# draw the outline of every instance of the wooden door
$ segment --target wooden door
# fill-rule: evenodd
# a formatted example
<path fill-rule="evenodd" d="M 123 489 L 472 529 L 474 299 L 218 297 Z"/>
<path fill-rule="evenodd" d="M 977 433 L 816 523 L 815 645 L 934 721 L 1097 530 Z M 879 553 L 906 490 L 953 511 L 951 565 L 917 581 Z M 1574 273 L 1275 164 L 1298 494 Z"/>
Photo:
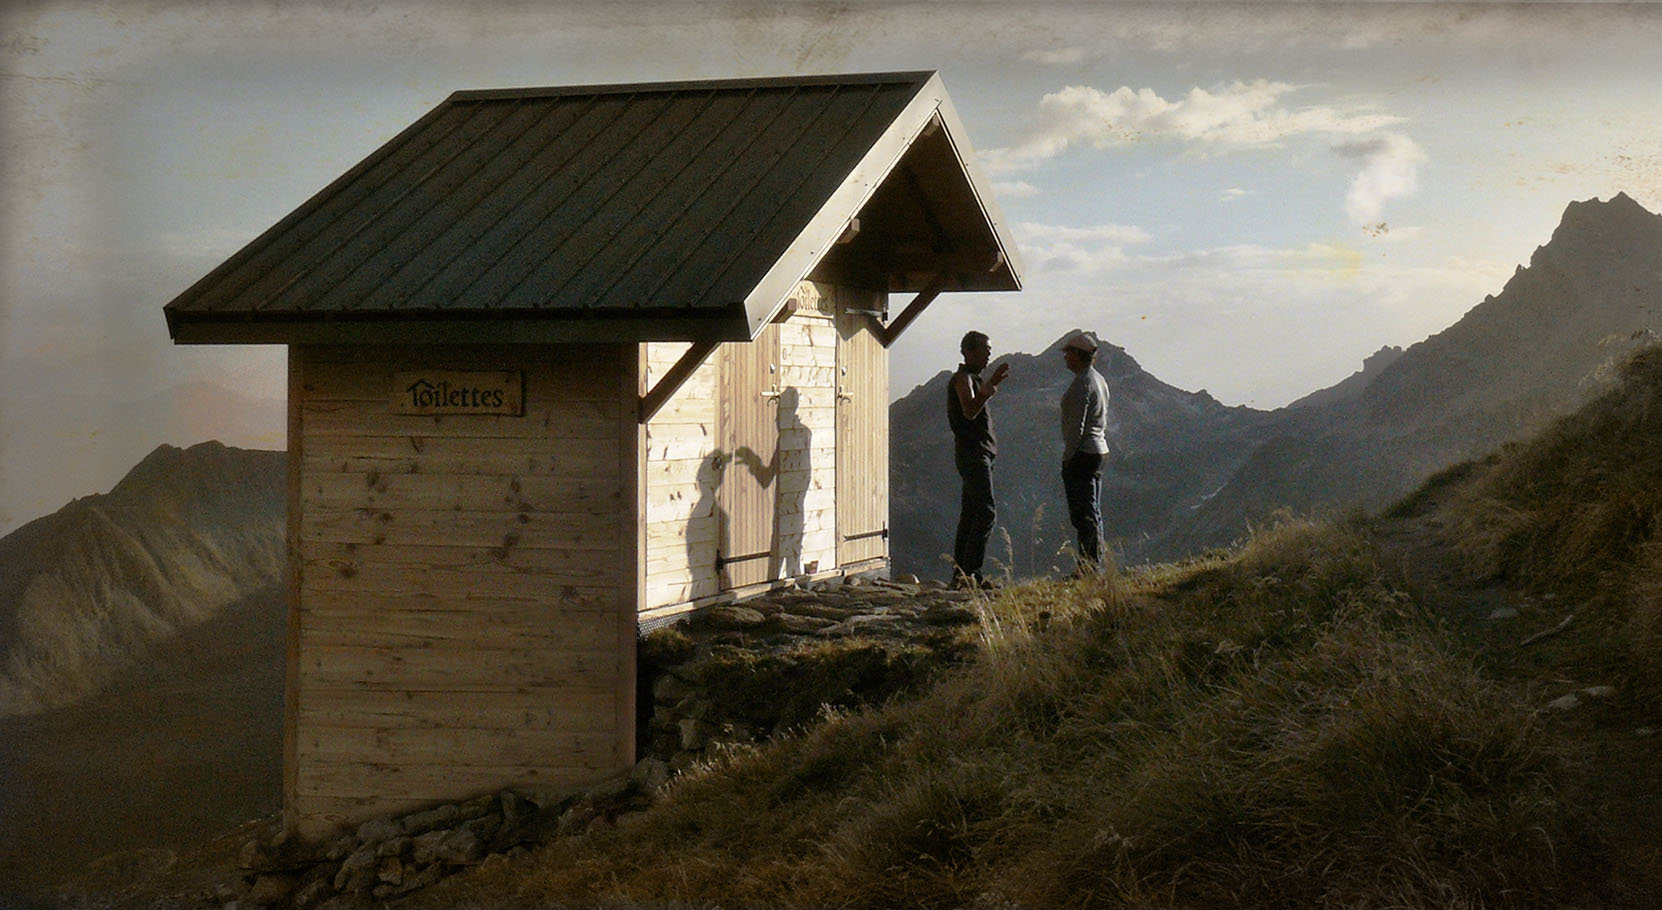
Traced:
<path fill-rule="evenodd" d="M 720 394 L 718 444 L 721 468 L 717 500 L 719 584 L 725 590 L 768 581 L 775 535 L 777 477 L 780 463 L 777 406 L 780 390 L 779 333 L 777 325 L 768 325 L 755 341 L 724 345 Z"/>
<path fill-rule="evenodd" d="M 844 292 L 838 306 L 836 368 L 836 511 L 838 564 L 843 566 L 888 556 L 888 375 L 887 352 L 873 331 L 872 312 L 879 311 L 883 303 L 879 292 Z"/>

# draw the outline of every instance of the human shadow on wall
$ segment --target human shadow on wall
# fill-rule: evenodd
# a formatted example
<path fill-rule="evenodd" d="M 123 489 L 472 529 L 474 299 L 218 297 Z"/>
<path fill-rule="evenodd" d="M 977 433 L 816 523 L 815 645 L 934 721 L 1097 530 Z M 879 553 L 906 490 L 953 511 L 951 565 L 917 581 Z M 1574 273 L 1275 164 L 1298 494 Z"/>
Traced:
<path fill-rule="evenodd" d="M 768 577 L 774 579 L 793 577 L 803 574 L 802 551 L 806 523 L 804 510 L 808 483 L 812 478 L 811 465 L 812 434 L 800 416 L 800 391 L 794 387 L 787 387 L 778 395 L 777 440 L 771 458 L 766 462 L 750 447 L 740 447 L 734 457 L 765 487 L 771 484 L 775 492 L 773 528 L 771 538 Z M 783 462 L 788 440 L 790 449 L 800 454 L 800 463 L 787 471 Z M 784 482 L 786 473 L 802 477 L 801 489 L 786 489 L 800 484 Z"/>
<path fill-rule="evenodd" d="M 727 453 L 717 449 L 704 457 L 697 472 L 698 499 L 689 516 L 685 530 L 685 543 L 690 586 L 685 599 L 691 600 L 717 593 L 722 587 L 722 567 L 720 563 L 723 542 L 721 538 L 727 525 L 727 517 L 720 503 L 719 492 L 728 460 Z M 712 529 L 708 535 L 699 532 L 700 521 L 707 521 Z"/>

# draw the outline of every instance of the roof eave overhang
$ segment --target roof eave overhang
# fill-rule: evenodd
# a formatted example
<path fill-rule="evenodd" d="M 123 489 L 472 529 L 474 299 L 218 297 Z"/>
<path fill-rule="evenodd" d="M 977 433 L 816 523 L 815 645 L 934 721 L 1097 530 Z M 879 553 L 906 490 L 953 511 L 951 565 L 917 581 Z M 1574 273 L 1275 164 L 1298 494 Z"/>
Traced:
<path fill-rule="evenodd" d="M 773 320 L 797 287 L 824 258 L 879 187 L 888 178 L 917 139 L 934 124 L 944 130 L 984 220 L 988 242 L 997 248 L 984 258 L 992 265 L 987 271 L 948 275 L 952 290 L 977 291 L 1020 291 L 1021 264 L 1015 243 L 1003 221 L 986 178 L 974 156 L 965 131 L 938 73 L 931 73 L 912 100 L 850 172 L 744 300 L 751 339 Z"/>
<path fill-rule="evenodd" d="M 718 312 L 643 311 L 626 315 L 597 315 L 457 312 L 407 313 L 391 319 L 381 314 L 216 314 L 167 311 L 168 330 L 175 344 L 333 344 L 378 345 L 443 343 L 448 344 L 513 344 L 628 343 L 654 341 L 745 341 L 751 338 L 742 309 L 736 305 Z"/>

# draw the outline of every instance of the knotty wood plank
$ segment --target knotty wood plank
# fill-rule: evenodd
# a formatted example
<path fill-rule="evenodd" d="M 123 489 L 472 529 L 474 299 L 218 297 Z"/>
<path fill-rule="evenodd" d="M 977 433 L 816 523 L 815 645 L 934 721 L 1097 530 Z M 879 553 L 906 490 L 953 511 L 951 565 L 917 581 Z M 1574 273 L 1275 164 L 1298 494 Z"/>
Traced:
<path fill-rule="evenodd" d="M 342 505 L 325 507 L 314 502 L 305 512 L 300 535 L 305 542 L 437 546 L 514 546 L 528 548 L 605 551 L 616 549 L 620 524 L 617 515 L 506 510 L 476 511 L 401 509 L 397 511 Z"/>

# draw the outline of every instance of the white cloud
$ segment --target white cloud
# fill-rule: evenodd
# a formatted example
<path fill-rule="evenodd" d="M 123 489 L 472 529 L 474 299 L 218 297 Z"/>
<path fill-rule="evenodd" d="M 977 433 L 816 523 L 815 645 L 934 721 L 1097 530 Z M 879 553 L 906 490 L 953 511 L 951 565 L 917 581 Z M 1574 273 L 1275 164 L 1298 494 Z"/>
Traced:
<path fill-rule="evenodd" d="M 1319 105 L 1291 110 L 1278 106 L 1284 97 L 1298 90 L 1291 84 L 1262 80 L 1238 82 L 1213 90 L 1195 87 L 1179 100 L 1167 100 L 1152 89 L 1122 86 L 1110 93 L 1088 86 L 1069 86 L 1042 97 L 1038 105 L 1040 121 L 1028 140 L 1011 148 L 989 150 L 986 156 L 993 171 L 1030 168 L 1081 143 L 1103 148 L 1142 142 L 1172 141 L 1202 152 L 1223 152 L 1276 144 L 1289 137 L 1314 134 L 1366 135 L 1403 121 L 1400 117 L 1366 110 L 1350 111 Z"/>
<path fill-rule="evenodd" d="M 1031 269 L 1052 272 L 1069 272 L 1105 269 L 1126 261 L 1126 248 L 1148 242 L 1150 235 L 1141 227 L 1118 225 L 1099 225 L 1087 227 L 1073 227 L 1023 222 L 1012 225 L 1024 259 Z"/>
<path fill-rule="evenodd" d="M 1079 47 L 1065 47 L 1054 49 L 1029 51 L 1021 55 L 1023 60 L 1044 65 L 1066 65 L 1079 63 L 1083 61 L 1085 56 L 1084 50 Z"/>
<path fill-rule="evenodd" d="M 1239 81 L 1211 90 L 1196 87 L 1177 100 L 1168 100 L 1150 88 L 1136 90 L 1124 85 L 1110 93 L 1088 86 L 1070 86 L 1044 96 L 1037 106 L 1040 122 L 1023 144 L 989 151 L 984 156 L 991 171 L 1004 173 L 1031 168 L 1080 145 L 1098 148 L 1165 142 L 1190 153 L 1209 155 L 1280 145 L 1297 137 L 1341 137 L 1329 149 L 1340 158 L 1360 162 L 1360 170 L 1352 180 L 1345 204 L 1347 216 L 1358 225 L 1378 224 L 1386 201 L 1414 193 L 1419 169 L 1429 159 L 1423 148 L 1408 136 L 1386 130 L 1405 118 L 1365 107 L 1342 109 L 1328 104 L 1289 108 L 1282 102 L 1300 89 L 1290 84 L 1259 79 L 1252 82 Z M 1224 190 L 1224 202 L 1248 193 L 1242 188 Z"/>
<path fill-rule="evenodd" d="M 1220 193 L 1220 202 L 1225 203 L 1231 202 L 1253 194 L 1251 191 L 1238 187 L 1232 187 L 1224 189 Z"/>
<path fill-rule="evenodd" d="M 1393 133 L 1385 133 L 1368 139 L 1338 143 L 1333 149 L 1342 157 L 1363 160 L 1363 168 L 1352 181 L 1346 200 L 1346 213 L 1357 225 L 1379 222 L 1386 200 L 1412 194 L 1416 190 L 1418 169 L 1428 159 L 1424 150 L 1409 137 Z"/>
<path fill-rule="evenodd" d="M 997 181 L 993 182 L 993 188 L 998 197 L 1005 199 L 1011 199 L 1030 198 L 1041 194 L 1041 190 L 1030 182 L 1018 180 L 1016 181 Z"/>

